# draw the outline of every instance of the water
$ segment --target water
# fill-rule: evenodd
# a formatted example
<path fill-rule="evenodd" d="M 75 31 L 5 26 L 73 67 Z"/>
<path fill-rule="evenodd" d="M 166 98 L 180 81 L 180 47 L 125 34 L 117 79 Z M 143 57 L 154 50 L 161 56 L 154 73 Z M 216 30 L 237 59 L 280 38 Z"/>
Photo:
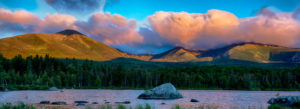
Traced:
<path fill-rule="evenodd" d="M 231 108 L 267 108 L 268 105 L 267 102 L 270 98 L 275 97 L 278 92 L 282 96 L 286 96 L 290 95 L 295 96 L 300 96 L 300 91 L 231 91 L 217 90 L 219 91 L 211 90 L 182 90 L 178 91 L 184 96 L 184 98 L 175 100 L 145 100 L 137 99 L 137 96 L 143 92 L 143 90 L 73 90 L 64 90 L 63 92 L 57 91 L 36 91 L 32 90 L 26 91 L 18 91 L 0 92 L 0 103 L 4 103 L 8 102 L 13 103 L 23 102 L 29 104 L 38 103 L 43 100 L 56 101 L 64 101 L 70 104 L 77 100 L 85 100 L 90 102 L 97 102 L 100 104 L 104 104 L 106 100 L 113 104 L 116 102 L 129 101 L 131 102 L 131 106 L 135 107 L 139 104 L 144 104 L 148 103 L 149 104 L 157 109 L 165 109 L 170 108 L 178 104 L 185 107 L 208 106 L 216 107 L 224 109 Z M 191 103 L 190 101 L 191 97 L 200 101 L 197 103 Z M 160 104 L 163 102 L 167 104 L 164 105 Z"/>

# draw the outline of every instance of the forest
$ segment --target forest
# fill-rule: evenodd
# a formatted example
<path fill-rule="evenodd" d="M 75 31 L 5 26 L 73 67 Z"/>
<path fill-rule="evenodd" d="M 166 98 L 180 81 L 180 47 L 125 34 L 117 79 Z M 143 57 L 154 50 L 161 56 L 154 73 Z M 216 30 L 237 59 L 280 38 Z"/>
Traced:
<path fill-rule="evenodd" d="M 104 88 L 115 89 L 148 89 L 167 82 L 174 84 L 178 89 L 205 89 L 228 90 L 300 90 L 300 67 L 290 68 L 265 68 L 241 66 L 216 66 L 218 65 L 202 66 L 198 65 L 177 67 L 169 67 L 165 66 L 152 68 L 147 68 L 147 66 L 140 66 L 130 67 L 122 65 L 116 65 L 103 62 L 99 62 L 87 60 L 65 59 L 56 59 L 48 55 L 42 56 L 32 56 L 24 58 L 20 54 L 11 59 L 7 59 L 0 55 L 0 89 L 2 90 L 6 89 L 13 90 L 25 90 L 29 89 L 44 90 L 54 86 L 59 88 L 94 89 Z"/>

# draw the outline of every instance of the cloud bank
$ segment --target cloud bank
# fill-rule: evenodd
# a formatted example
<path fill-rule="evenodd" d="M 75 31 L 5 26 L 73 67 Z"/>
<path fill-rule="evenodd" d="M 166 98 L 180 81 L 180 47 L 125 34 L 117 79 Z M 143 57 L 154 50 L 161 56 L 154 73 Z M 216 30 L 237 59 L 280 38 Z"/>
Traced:
<path fill-rule="evenodd" d="M 3 32 L 12 32 L 31 33 L 45 33 L 56 32 L 66 28 L 76 29 L 76 28 L 73 24 L 76 20 L 76 18 L 70 15 L 58 14 L 51 15 L 47 14 L 44 19 L 41 19 L 37 16 L 29 12 L 23 10 L 19 11 L 11 12 L 13 11 L 2 9 L 0 9 L 0 33 Z"/>
<path fill-rule="evenodd" d="M 295 19 L 295 15 L 297 15 L 298 11 L 291 13 L 276 13 L 267 9 L 265 9 L 260 11 L 258 16 L 239 19 L 234 15 L 228 12 L 217 10 L 210 10 L 204 14 L 191 14 L 183 12 L 176 13 L 170 12 L 158 12 L 148 18 L 151 25 L 151 29 L 159 34 L 162 38 L 176 46 L 181 46 L 189 48 L 198 49 L 209 49 L 237 42 L 248 42 L 250 41 L 264 43 L 274 44 L 291 47 L 299 47 L 299 41 L 300 35 L 299 31 L 300 27 L 299 22 Z"/>
<path fill-rule="evenodd" d="M 61 14 L 46 15 L 44 18 L 40 18 L 30 12 L 24 11 L 17 11 L 13 12 L 5 9 L 0 9 L 0 33 L 6 32 L 37 33 L 51 33 L 60 31 L 64 29 L 75 29 L 97 40 L 118 48 L 125 51 L 140 51 L 140 53 L 156 53 L 176 46 L 180 46 L 192 49 L 209 49 L 223 46 L 229 44 L 239 42 L 255 42 L 273 44 L 291 47 L 300 47 L 300 31 L 299 17 L 300 9 L 297 9 L 293 12 L 274 12 L 268 8 L 264 8 L 259 11 L 257 16 L 239 19 L 233 14 L 229 12 L 218 10 L 210 10 L 205 13 L 170 12 L 157 12 L 147 18 L 148 23 L 148 27 L 137 27 L 136 20 L 132 19 L 128 19 L 120 15 L 100 12 L 92 14 L 87 21 L 80 21 L 71 15 Z"/>
<path fill-rule="evenodd" d="M 101 40 L 103 42 L 110 45 L 113 44 L 131 44 L 137 42 L 142 42 L 144 38 L 140 35 L 139 35 L 136 29 L 136 21 L 134 20 L 129 20 L 122 16 L 117 14 L 112 15 L 109 13 L 104 13 L 100 12 L 92 15 L 87 22 L 82 21 L 78 21 L 75 25 L 78 27 L 79 31 L 82 31 L 93 37 L 95 39 Z"/>

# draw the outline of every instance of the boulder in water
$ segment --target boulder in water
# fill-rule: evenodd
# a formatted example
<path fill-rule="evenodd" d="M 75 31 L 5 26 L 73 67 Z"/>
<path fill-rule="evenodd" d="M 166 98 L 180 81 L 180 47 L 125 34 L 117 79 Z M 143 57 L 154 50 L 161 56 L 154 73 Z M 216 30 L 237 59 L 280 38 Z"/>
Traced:
<path fill-rule="evenodd" d="M 100 104 L 97 102 L 92 102 L 92 104 Z"/>
<path fill-rule="evenodd" d="M 76 104 L 76 106 L 85 106 L 85 104 L 83 103 L 80 103 Z"/>
<path fill-rule="evenodd" d="M 190 102 L 200 102 L 196 99 L 191 99 Z"/>
<path fill-rule="evenodd" d="M 279 105 L 288 106 L 292 106 L 296 103 L 300 102 L 300 96 L 280 96 L 276 98 L 272 98 L 267 102 L 272 105 L 277 105 L 275 104 Z"/>
<path fill-rule="evenodd" d="M 183 97 L 176 89 L 171 83 L 165 83 L 150 90 L 146 90 L 145 92 L 138 96 L 138 99 L 174 99 L 183 98 Z"/>
<path fill-rule="evenodd" d="M 50 104 L 50 101 L 41 101 L 40 104 Z"/>
<path fill-rule="evenodd" d="M 87 101 L 74 101 L 74 103 L 84 104 L 89 102 Z"/>
<path fill-rule="evenodd" d="M 128 101 L 123 101 L 125 102 L 114 102 L 117 104 L 130 104 L 132 102 Z"/>
<path fill-rule="evenodd" d="M 67 103 L 63 101 L 54 101 L 56 102 L 52 102 L 51 104 L 58 105 L 67 105 Z"/>

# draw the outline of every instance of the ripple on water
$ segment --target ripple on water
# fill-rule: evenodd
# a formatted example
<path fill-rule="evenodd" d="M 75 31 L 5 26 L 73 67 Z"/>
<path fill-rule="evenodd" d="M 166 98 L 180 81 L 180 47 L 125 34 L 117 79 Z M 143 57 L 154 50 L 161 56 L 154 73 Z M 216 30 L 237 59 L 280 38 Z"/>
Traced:
<path fill-rule="evenodd" d="M 265 108 L 268 106 L 267 102 L 270 98 L 275 97 L 278 92 L 281 96 L 288 95 L 300 95 L 300 92 L 296 91 L 228 91 L 220 90 L 216 91 L 212 90 L 182 90 L 178 91 L 184 96 L 184 98 L 175 100 L 147 100 L 137 99 L 137 96 L 143 92 L 143 90 L 73 90 L 64 90 L 63 92 L 59 91 L 20 91 L 0 92 L 0 103 L 7 103 L 5 102 L 16 103 L 20 102 L 29 103 L 38 103 L 45 100 L 52 101 L 64 101 L 71 105 L 75 101 L 81 100 L 85 101 L 89 101 L 90 103 L 94 102 L 98 102 L 100 104 L 105 104 L 105 102 L 116 103 L 114 102 L 130 101 L 132 106 L 136 106 L 140 104 L 149 104 L 157 108 L 170 108 L 178 104 L 182 106 L 188 107 L 201 106 L 205 106 L 223 108 L 236 108 L 240 107 L 245 108 Z M 191 98 L 198 100 L 200 102 L 194 103 L 190 102 Z M 166 103 L 163 106 L 162 103 Z"/>

